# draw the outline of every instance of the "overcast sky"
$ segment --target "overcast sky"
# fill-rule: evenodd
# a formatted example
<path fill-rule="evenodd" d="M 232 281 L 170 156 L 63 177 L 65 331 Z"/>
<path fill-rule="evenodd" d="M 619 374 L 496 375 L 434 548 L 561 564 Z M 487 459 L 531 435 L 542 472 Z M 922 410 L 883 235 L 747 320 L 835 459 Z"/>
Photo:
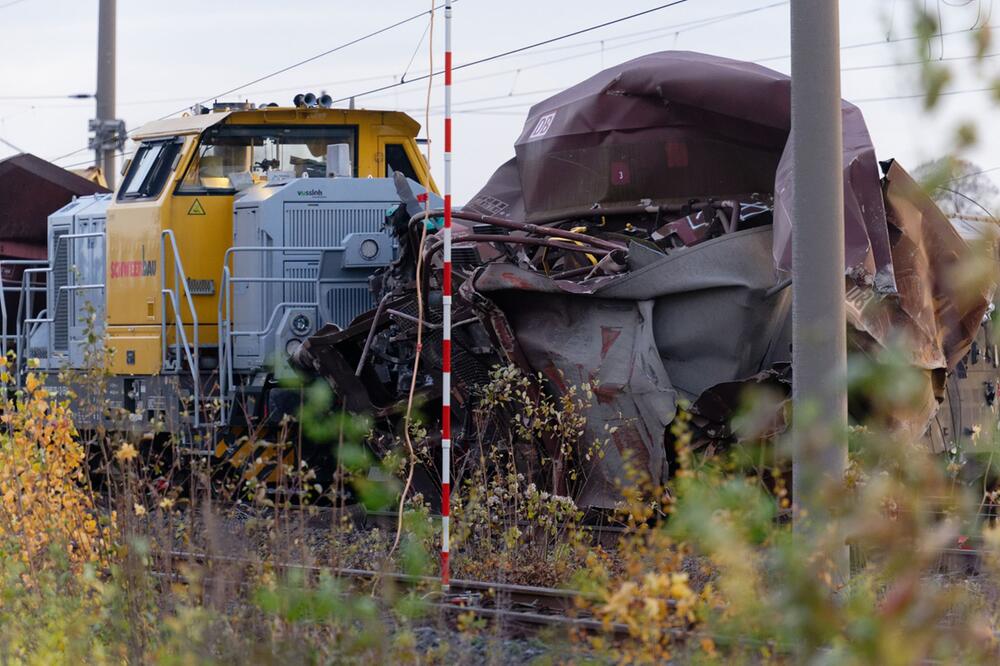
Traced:
<path fill-rule="evenodd" d="M 423 0 L 371 0 L 367 2 L 278 0 L 172 0 L 165 2 L 118 0 L 118 113 L 130 129 L 429 8 Z M 683 4 L 510 57 L 462 70 L 455 76 L 455 192 L 458 203 L 473 195 L 497 166 L 513 154 L 512 146 L 530 105 L 603 69 L 645 53 L 672 49 L 701 51 L 737 59 L 753 60 L 783 72 L 789 71 L 789 7 L 776 0 L 689 0 Z M 863 108 L 880 159 L 895 157 L 911 168 L 948 150 L 959 121 L 977 120 L 981 140 L 968 156 L 985 168 L 1000 167 L 998 108 L 988 92 L 963 92 L 988 86 L 990 79 L 976 73 L 968 56 L 973 50 L 968 27 L 991 20 L 993 0 L 941 0 L 943 31 L 949 34 L 936 41 L 934 57 L 945 56 L 958 74 L 943 105 L 931 116 L 922 110 L 921 99 L 882 99 L 919 94 L 918 67 L 898 65 L 917 59 L 912 21 L 907 12 L 912 0 L 841 0 L 841 39 L 843 50 L 842 96 Z M 87 121 L 94 115 L 93 100 L 47 99 L 9 99 L 18 96 L 57 96 L 95 90 L 97 0 L 0 0 L 0 138 L 49 160 L 87 146 Z M 654 0 L 455 0 L 454 45 L 456 65 L 662 4 Z M 428 68 L 427 19 L 423 18 L 247 88 L 225 98 L 287 103 L 297 91 L 327 91 L 336 99 L 424 73 Z M 423 125 L 426 81 L 357 99 L 358 107 L 407 110 Z M 436 81 L 429 130 L 432 141 L 440 139 L 442 90 Z M 434 29 L 436 67 L 443 51 L 443 13 L 439 13 Z M 92 154 L 81 150 L 58 162 L 66 166 L 89 160 Z M 441 183 L 440 141 L 432 146 L 432 167 Z M 699 25 L 703 20 L 757 8 L 751 13 Z M 986 59 L 986 71 L 998 72 L 999 57 Z M 17 151 L 0 142 L 0 159 Z M 1000 34 L 990 52 L 1000 54 Z M 991 23 L 1000 26 L 999 7 Z"/>

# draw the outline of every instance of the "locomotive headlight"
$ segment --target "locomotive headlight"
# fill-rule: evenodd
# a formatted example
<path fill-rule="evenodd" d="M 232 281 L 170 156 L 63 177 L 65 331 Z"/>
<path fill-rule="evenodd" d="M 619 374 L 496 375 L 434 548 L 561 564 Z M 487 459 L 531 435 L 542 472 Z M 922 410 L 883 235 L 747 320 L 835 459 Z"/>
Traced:
<path fill-rule="evenodd" d="M 311 327 L 310 319 L 304 314 L 299 314 L 294 316 L 291 322 L 291 327 L 294 333 L 298 335 L 304 335 L 308 333 Z"/>
<path fill-rule="evenodd" d="M 361 257 L 367 260 L 373 260 L 378 254 L 380 249 L 377 241 L 370 238 L 364 240 L 361 244 L 359 250 Z"/>

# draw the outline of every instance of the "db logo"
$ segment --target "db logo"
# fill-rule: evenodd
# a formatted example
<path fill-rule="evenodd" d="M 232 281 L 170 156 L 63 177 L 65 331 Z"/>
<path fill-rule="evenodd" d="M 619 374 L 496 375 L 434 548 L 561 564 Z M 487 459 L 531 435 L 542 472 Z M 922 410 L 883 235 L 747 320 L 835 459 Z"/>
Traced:
<path fill-rule="evenodd" d="M 533 130 L 529 136 L 529 140 L 543 137 L 550 129 L 556 115 L 556 112 L 552 112 L 541 117 Z"/>

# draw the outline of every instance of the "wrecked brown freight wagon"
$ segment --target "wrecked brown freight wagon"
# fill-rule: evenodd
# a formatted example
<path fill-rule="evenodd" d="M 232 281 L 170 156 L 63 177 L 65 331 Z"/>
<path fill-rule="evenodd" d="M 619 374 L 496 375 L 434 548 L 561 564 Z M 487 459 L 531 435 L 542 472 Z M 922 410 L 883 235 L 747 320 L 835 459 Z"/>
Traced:
<path fill-rule="evenodd" d="M 606 440 L 604 455 L 565 459 L 556 443 L 542 445 L 542 451 L 518 451 L 521 467 L 551 491 L 572 494 L 582 507 L 613 507 L 626 452 L 657 480 L 668 476 L 667 432 L 681 398 L 691 401 L 701 439 L 728 439 L 728 419 L 746 383 L 767 383 L 786 391 L 790 381 L 790 246 L 795 218 L 791 206 L 790 80 L 784 75 L 753 64 L 688 52 L 664 52 L 641 57 L 608 69 L 532 107 L 515 147 L 516 156 L 500 167 L 480 192 L 456 215 L 454 260 L 457 284 L 453 338 L 453 440 L 456 451 L 473 451 L 494 433 L 482 432 L 475 410 L 492 367 L 508 364 L 542 380 L 530 389 L 557 397 L 581 385 L 596 386 L 580 445 Z M 897 163 L 878 163 L 860 110 L 843 103 L 846 249 L 845 280 L 852 344 L 864 349 L 887 345 L 898 336 L 910 342 L 911 362 L 926 375 L 926 404 L 897 424 L 919 435 L 927 428 L 944 390 L 946 372 L 966 356 L 988 307 L 985 295 L 957 300 L 943 277 L 966 247 L 943 215 Z M 371 282 L 379 305 L 343 330 L 328 328 L 309 339 L 297 353 L 297 362 L 330 381 L 349 409 L 372 413 L 387 434 L 398 428 L 400 405 L 411 385 L 417 326 L 416 279 L 428 296 L 417 381 L 428 414 L 435 414 L 440 378 L 440 237 L 432 232 L 420 245 L 425 216 L 411 195 L 389 221 L 401 245 L 398 260 Z M 937 429 L 937 447 L 960 431 L 959 423 Z M 430 269 L 415 275 L 420 253 Z"/>

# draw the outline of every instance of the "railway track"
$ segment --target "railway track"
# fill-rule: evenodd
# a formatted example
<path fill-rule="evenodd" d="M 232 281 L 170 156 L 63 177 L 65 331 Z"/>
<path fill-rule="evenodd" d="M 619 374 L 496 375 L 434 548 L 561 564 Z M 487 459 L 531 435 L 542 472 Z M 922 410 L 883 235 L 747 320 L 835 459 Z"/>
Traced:
<path fill-rule="evenodd" d="M 577 590 L 464 579 L 451 579 L 449 591 L 441 590 L 439 578 L 362 569 L 331 567 L 282 562 L 276 565 L 277 569 L 297 570 L 309 575 L 326 574 L 360 583 L 389 582 L 400 587 L 427 589 L 437 596 L 433 601 L 425 600 L 426 607 L 448 615 L 469 614 L 510 627 L 541 629 L 551 628 L 605 635 L 617 640 L 632 636 L 632 629 L 624 623 L 606 622 L 587 615 L 577 604 L 582 600 L 594 600 L 593 596 Z M 680 642 L 708 638 L 720 644 L 733 643 L 759 648 L 766 648 L 774 654 L 789 653 L 789 646 L 742 636 L 725 636 L 688 628 L 664 627 L 664 631 Z M 261 565 L 262 560 L 175 550 L 164 553 L 174 562 L 188 561 L 210 566 L 215 563 L 231 566 Z M 176 572 L 158 572 L 162 576 L 177 576 Z M 210 574 L 203 582 L 212 579 Z"/>
<path fill-rule="evenodd" d="M 452 615 L 466 613 L 511 627 L 554 627 L 605 634 L 618 638 L 629 637 L 629 626 L 618 623 L 605 623 L 585 613 L 580 604 L 594 599 L 577 590 L 454 578 L 447 593 L 441 590 L 439 578 L 368 569 L 322 566 L 175 550 L 167 553 L 172 563 L 193 562 L 206 566 L 221 565 L 248 567 L 267 563 L 279 570 L 297 570 L 312 576 L 324 574 L 361 584 L 388 584 L 403 588 L 419 588 L 427 594 L 426 603 L 428 608 Z M 989 555 L 1000 555 L 1000 551 L 991 549 L 977 529 L 972 528 L 963 540 L 953 546 L 935 549 L 942 559 L 941 567 L 953 573 L 983 566 L 982 560 Z M 281 508 L 287 523 L 299 521 L 309 530 L 327 529 L 338 514 L 335 509 L 324 507 Z M 398 515 L 394 512 L 368 512 L 356 510 L 349 513 L 356 529 L 376 529 L 395 532 Z M 578 527 L 591 533 L 595 544 L 615 545 L 625 529 L 615 525 L 582 525 Z M 974 512 L 960 512 L 960 516 L 971 524 L 989 524 L 998 521 L 1000 505 L 984 504 Z M 218 508 L 243 510 L 248 517 L 275 517 L 252 507 L 224 504 Z M 678 629 L 672 632 L 680 639 L 703 636 L 701 632 Z M 729 637 L 730 642 L 750 642 L 740 637 Z M 939 510 L 940 516 L 952 515 L 949 511 Z M 782 646 L 767 645 L 778 650 Z"/>
<path fill-rule="evenodd" d="M 576 615 L 580 601 L 591 598 L 583 592 L 575 590 L 462 579 L 452 579 L 448 591 L 441 590 L 439 578 L 373 570 L 322 566 L 281 562 L 275 568 L 287 571 L 295 570 L 310 575 L 326 574 L 360 583 L 387 583 L 404 588 L 420 588 L 430 590 L 436 596 L 435 600 L 427 602 L 428 606 L 450 614 L 471 613 L 478 617 L 520 625 L 562 627 L 586 631 L 608 633 L 620 637 L 629 635 L 629 626 L 618 623 L 606 623 L 590 617 Z M 188 551 L 175 550 L 160 554 L 170 560 L 172 571 L 157 571 L 157 575 L 175 577 L 177 563 L 193 562 L 203 566 L 222 565 L 232 567 L 248 567 L 262 564 L 261 560 Z"/>
<path fill-rule="evenodd" d="M 272 520 L 280 516 L 287 524 L 297 521 L 308 530 L 325 530 L 342 515 L 346 515 L 356 529 L 371 529 L 375 528 L 394 533 L 398 524 L 398 513 L 394 511 L 374 511 L 366 510 L 357 505 L 352 505 L 344 509 L 315 505 L 283 507 L 277 510 L 267 509 L 232 501 L 222 502 L 214 501 L 211 506 L 222 515 L 236 516 L 240 519 L 250 519 L 263 518 Z M 608 547 L 616 546 L 627 529 L 621 525 L 588 523 L 560 524 L 559 530 L 572 528 L 584 531 L 590 535 L 593 544 Z M 533 527 L 529 521 L 516 521 L 516 526 L 522 529 Z M 440 514 L 432 514 L 428 517 L 436 523 L 440 521 Z"/>

